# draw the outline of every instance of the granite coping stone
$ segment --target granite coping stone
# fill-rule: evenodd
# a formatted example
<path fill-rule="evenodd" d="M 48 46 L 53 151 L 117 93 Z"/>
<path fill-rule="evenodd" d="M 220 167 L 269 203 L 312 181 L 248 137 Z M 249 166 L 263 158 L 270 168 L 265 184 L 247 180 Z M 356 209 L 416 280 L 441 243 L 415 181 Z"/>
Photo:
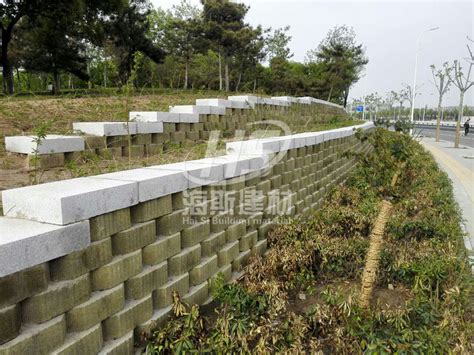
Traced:
<path fill-rule="evenodd" d="M 90 245 L 90 232 L 88 220 L 64 226 L 60 226 L 21 219 L 5 217 L 0 217 L 0 278 L 5 276 L 40 264 L 84 248 Z"/>
<path fill-rule="evenodd" d="M 73 122 L 73 130 L 76 132 L 98 136 L 117 136 L 122 135 L 137 134 L 137 126 L 136 122 Z"/>
<path fill-rule="evenodd" d="M 23 154 L 35 154 L 35 149 L 37 154 L 44 154 L 61 153 L 81 151 L 85 150 L 85 145 L 84 138 L 79 136 L 51 135 L 47 135 L 46 137 L 40 140 L 40 144 L 36 141 L 37 137 L 35 136 L 15 136 L 5 137 L 5 151 Z"/>

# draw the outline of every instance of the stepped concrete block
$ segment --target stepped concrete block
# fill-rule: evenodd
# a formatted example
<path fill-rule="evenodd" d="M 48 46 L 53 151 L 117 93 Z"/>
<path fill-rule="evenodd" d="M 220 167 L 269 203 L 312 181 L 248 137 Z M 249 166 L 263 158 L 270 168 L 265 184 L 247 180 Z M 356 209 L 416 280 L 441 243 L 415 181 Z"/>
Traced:
<path fill-rule="evenodd" d="M 232 107 L 232 103 L 229 100 L 214 98 L 210 99 L 196 99 L 196 105 L 207 106 L 219 106 L 227 108 L 231 108 Z"/>
<path fill-rule="evenodd" d="M 133 136 L 132 139 L 131 144 L 134 145 L 147 145 L 152 144 L 152 133 L 145 133 L 143 134 L 138 134 Z"/>
<path fill-rule="evenodd" d="M 168 258 L 169 276 L 177 276 L 186 273 L 198 265 L 201 259 L 201 248 L 200 244 L 184 249 L 179 253 L 169 259 Z"/>
<path fill-rule="evenodd" d="M 190 132 L 186 132 L 186 138 L 189 140 L 194 141 L 198 141 L 200 136 L 198 131 L 188 131 Z"/>
<path fill-rule="evenodd" d="M 89 221 L 84 221 L 66 226 L 58 226 L 21 219 L 4 217 L 0 217 L 0 277 L 2 277 L 54 259 L 84 248 L 90 244 Z"/>
<path fill-rule="evenodd" d="M 218 164 L 223 166 L 225 179 L 231 178 L 247 174 L 251 172 L 259 170 L 263 168 L 265 164 L 265 160 L 264 157 L 251 156 L 235 155 L 228 155 L 222 156 L 201 159 L 202 162 L 213 164 Z"/>
<path fill-rule="evenodd" d="M 156 222 L 156 231 L 157 235 L 163 236 L 167 236 L 175 234 L 183 230 L 184 226 L 183 220 L 184 216 L 183 214 L 184 210 L 178 210 L 170 213 L 157 219 Z"/>
<path fill-rule="evenodd" d="M 230 96 L 229 95 L 228 100 L 232 101 L 236 101 L 245 103 L 251 107 L 251 108 L 255 108 L 255 105 L 260 104 L 261 102 L 260 98 L 256 96 L 253 96 L 246 95 L 242 96 Z"/>
<path fill-rule="evenodd" d="M 230 264 L 220 268 L 208 281 L 209 287 L 210 292 L 214 287 L 215 280 L 217 276 L 222 275 L 225 283 L 229 282 L 232 278 L 232 265 Z"/>
<path fill-rule="evenodd" d="M 125 254 L 130 253 L 136 250 L 141 249 L 147 245 L 153 243 L 156 239 L 156 232 L 155 220 L 150 220 L 152 221 L 136 224 L 126 230 L 118 233 L 112 237 L 112 250 L 114 255 L 121 255 Z"/>
<path fill-rule="evenodd" d="M 167 195 L 162 197 L 144 202 L 141 203 L 131 208 L 131 218 L 134 223 L 145 222 L 168 214 L 172 212 L 172 204 L 171 195 Z"/>
<path fill-rule="evenodd" d="M 144 156 L 145 154 L 145 146 L 143 145 L 134 145 L 130 146 L 127 146 L 122 148 L 122 155 L 125 157 L 140 158 Z"/>
<path fill-rule="evenodd" d="M 112 245 L 111 238 L 107 238 L 90 244 L 88 247 L 82 250 L 70 253 L 62 257 L 53 260 L 49 262 L 50 273 L 52 281 L 57 281 L 70 280 L 78 277 L 92 270 L 109 263 L 112 259 Z"/>
<path fill-rule="evenodd" d="M 6 216 L 32 220 L 61 225 L 65 225 L 83 220 L 123 208 L 138 204 L 138 184 L 135 182 L 121 181 L 88 177 L 67 180 L 54 182 L 2 191 L 3 208 Z"/>
<path fill-rule="evenodd" d="M 180 105 L 178 106 L 172 106 L 169 111 L 172 113 L 180 113 L 193 114 L 208 115 L 213 114 L 211 106 L 207 106 L 187 105 Z"/>
<path fill-rule="evenodd" d="M 47 136 L 39 139 L 35 136 L 17 136 L 5 137 L 5 149 L 7 152 L 11 152 L 23 154 L 37 154 L 41 155 L 44 154 L 61 153 L 81 151 L 85 150 L 84 138 L 77 136 L 49 135 L 45 135 Z"/>
<path fill-rule="evenodd" d="M 143 253 L 143 263 L 146 265 L 155 265 L 159 264 L 177 254 L 181 251 L 181 235 L 179 232 L 170 236 L 162 237 L 158 238 L 156 242 L 146 246 L 142 251 Z"/>
<path fill-rule="evenodd" d="M 85 301 L 89 298 L 91 292 L 89 274 L 87 274 L 73 280 L 51 283 L 46 290 L 27 299 L 22 304 L 23 321 L 34 323 L 42 323 L 51 319 L 71 309 L 77 305 Z"/>
<path fill-rule="evenodd" d="M 172 302 L 172 294 L 175 290 L 180 296 L 184 296 L 189 290 L 189 274 L 185 272 L 185 274 L 171 278 L 167 283 L 153 292 L 153 304 L 155 309 L 158 309 L 168 307 Z"/>
<path fill-rule="evenodd" d="M 54 355 L 84 354 L 97 354 L 103 346 L 102 329 L 101 324 L 97 324 L 97 325 L 91 328 L 79 333 L 68 334 L 63 345 L 51 353 Z"/>
<path fill-rule="evenodd" d="M 81 332 L 90 328 L 123 309 L 125 303 L 124 288 L 123 283 L 111 289 L 98 292 L 94 292 L 88 300 L 71 309 L 66 315 L 66 321 L 68 332 Z"/>
<path fill-rule="evenodd" d="M 147 337 L 151 336 L 153 331 L 162 326 L 172 314 L 172 306 L 167 306 L 169 307 L 162 308 L 155 310 L 153 314 L 149 320 L 143 323 L 136 327 L 134 332 L 136 340 L 140 340 L 143 336 Z M 140 345 L 144 346 L 147 344 L 142 341 Z"/>
<path fill-rule="evenodd" d="M 179 114 L 175 113 L 165 112 L 146 111 L 144 112 L 129 112 L 129 120 L 137 122 L 159 122 L 178 123 L 180 122 L 179 118 Z"/>
<path fill-rule="evenodd" d="M 210 235 L 210 222 L 209 220 L 199 223 L 192 224 L 192 225 L 184 229 L 181 234 L 181 239 L 182 247 L 185 248 L 191 247 L 199 243 L 205 239 Z"/>
<path fill-rule="evenodd" d="M 47 322 L 38 325 L 32 324 L 24 324 L 20 335 L 8 342 L 0 346 L 0 354 L 10 355 L 23 354 L 35 354 L 44 355 L 49 354 L 60 345 L 62 345 L 66 337 L 66 325 L 65 316 L 61 315 Z"/>
<path fill-rule="evenodd" d="M 131 226 L 130 208 L 128 208 L 118 210 L 92 218 L 90 220 L 91 240 L 96 241 L 101 240 L 128 228 Z"/>
<path fill-rule="evenodd" d="M 83 136 L 85 143 L 85 149 L 95 150 L 96 149 L 103 149 L 107 148 L 107 142 L 106 137 L 92 136 Z"/>
<path fill-rule="evenodd" d="M 125 281 L 126 299 L 139 299 L 144 297 L 151 293 L 158 288 L 164 284 L 168 281 L 168 265 L 166 261 L 165 261 L 157 265 L 151 266 L 145 266 L 141 273 Z"/>
<path fill-rule="evenodd" d="M 188 182 L 188 188 L 192 188 L 216 183 L 222 181 L 224 178 L 224 170 L 223 165 L 206 162 L 201 160 L 197 160 L 163 165 L 160 166 L 160 169 L 165 170 L 181 172 Z"/>
<path fill-rule="evenodd" d="M 232 108 L 235 113 L 236 109 L 238 113 L 242 113 L 244 109 L 249 109 L 253 107 L 248 103 L 244 101 L 230 100 L 231 108 Z"/>
<path fill-rule="evenodd" d="M 234 241 L 236 242 L 229 243 L 222 248 L 218 252 L 218 263 L 219 267 L 222 267 L 232 263 L 233 260 L 238 257 L 239 253 L 239 241 Z"/>
<path fill-rule="evenodd" d="M 275 222 L 270 221 L 261 225 L 258 229 L 258 239 L 261 240 L 266 239 L 266 238 L 268 234 L 275 226 L 276 225 Z"/>
<path fill-rule="evenodd" d="M 211 236 L 203 241 L 202 241 L 201 245 L 201 249 L 202 257 L 209 257 L 215 254 L 225 245 L 226 241 L 226 235 L 225 231 L 222 231 L 222 232 L 211 234 Z"/>
<path fill-rule="evenodd" d="M 240 253 L 232 262 L 232 271 L 235 272 L 240 272 L 247 265 L 249 260 L 251 256 L 251 250 L 245 250 L 247 251 L 240 252 Z"/>
<path fill-rule="evenodd" d="M 255 245 L 257 244 L 258 238 L 258 231 L 252 231 L 241 238 L 239 242 L 239 248 L 240 252 L 242 252 L 250 249 Z"/>
<path fill-rule="evenodd" d="M 21 312 L 19 304 L 15 304 L 10 306 L 6 308 L 0 309 L 0 322 L 1 326 L 0 339 L 0 345 L 16 337 L 19 333 L 21 325 Z"/>
<path fill-rule="evenodd" d="M 64 166 L 66 160 L 65 153 L 54 153 L 50 154 L 44 154 L 36 156 L 32 155 L 27 155 L 27 163 L 29 168 L 37 169 L 36 168 L 48 169 L 56 167 Z"/>
<path fill-rule="evenodd" d="M 142 299 L 130 301 L 126 304 L 124 308 L 107 319 L 103 322 L 103 328 L 104 338 L 107 340 L 120 338 L 140 324 L 150 319 L 153 313 L 153 305 L 152 296 L 150 295 Z"/>
<path fill-rule="evenodd" d="M 142 256 L 141 249 L 135 252 L 130 254 L 115 257 L 112 262 L 97 269 L 91 272 L 91 282 L 93 290 L 102 290 L 109 289 L 140 273 L 142 270 Z"/>
<path fill-rule="evenodd" d="M 188 293 L 182 297 L 183 302 L 190 305 L 201 304 L 208 298 L 209 294 L 209 285 L 207 281 L 205 281 L 199 285 L 190 288 Z"/>
<path fill-rule="evenodd" d="M 238 240 L 243 237 L 246 233 L 246 224 L 247 223 L 243 222 L 241 223 L 237 223 L 230 226 L 226 231 L 226 239 L 227 243 L 229 243 Z"/>
<path fill-rule="evenodd" d="M 7 276 L 0 278 L 0 307 L 8 306 L 17 303 L 46 289 L 49 281 L 49 271 L 47 262 L 43 264 L 23 270 Z"/>
<path fill-rule="evenodd" d="M 113 136 L 126 136 L 130 135 L 137 134 L 137 126 L 135 122 L 74 122 L 73 125 L 73 130 L 81 133 L 86 134 L 98 136 L 104 136 L 108 137 Z"/>
<path fill-rule="evenodd" d="M 136 134 L 144 134 L 161 133 L 164 131 L 163 128 L 163 122 L 136 122 Z"/>
<path fill-rule="evenodd" d="M 280 150 L 280 142 L 275 138 L 266 138 L 262 139 L 253 139 L 245 141 L 241 141 L 233 142 L 226 143 L 226 148 L 227 154 L 234 155 L 256 155 L 260 156 L 265 154 L 278 153 Z"/>
<path fill-rule="evenodd" d="M 226 108 L 221 106 L 211 106 L 211 113 L 214 115 L 219 115 L 219 116 L 227 114 L 226 113 Z"/>
<path fill-rule="evenodd" d="M 195 286 L 200 284 L 204 282 L 217 272 L 218 268 L 218 259 L 217 254 L 213 256 L 208 258 L 202 259 L 200 263 L 196 266 L 189 272 L 190 282 L 190 286 Z"/>
<path fill-rule="evenodd" d="M 100 355 L 119 355 L 134 354 L 134 333 L 135 332 L 131 331 L 123 336 L 123 337 L 105 342 L 102 349 L 97 353 Z"/>

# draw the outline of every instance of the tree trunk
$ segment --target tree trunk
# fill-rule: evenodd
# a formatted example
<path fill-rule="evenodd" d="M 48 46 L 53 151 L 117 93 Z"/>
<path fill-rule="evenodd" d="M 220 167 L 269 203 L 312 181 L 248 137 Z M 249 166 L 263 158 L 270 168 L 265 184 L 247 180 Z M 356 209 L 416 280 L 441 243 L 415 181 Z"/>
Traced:
<path fill-rule="evenodd" d="M 328 95 L 328 99 L 326 100 L 329 102 L 331 98 L 333 89 L 333 86 L 331 86 L 330 91 Z"/>
<path fill-rule="evenodd" d="M 58 95 L 60 92 L 60 74 L 56 69 L 53 74 L 53 93 L 54 95 Z"/>
<path fill-rule="evenodd" d="M 455 144 L 455 148 L 459 148 L 460 140 L 460 129 L 463 117 L 463 109 L 464 95 L 464 91 L 460 91 L 460 101 L 458 117 L 456 128 Z"/>
<path fill-rule="evenodd" d="M 254 81 L 253 89 L 253 93 L 255 93 L 257 88 L 257 78 L 255 78 Z"/>
<path fill-rule="evenodd" d="M 440 127 L 442 111 L 442 96 L 440 95 L 438 104 L 438 108 L 437 112 L 438 112 L 437 116 L 436 131 L 436 142 L 439 142 L 440 140 Z"/>
<path fill-rule="evenodd" d="M 189 60 L 190 59 L 186 58 L 185 63 L 185 73 L 184 84 L 183 88 L 186 89 L 188 88 L 188 83 L 189 67 Z"/>
<path fill-rule="evenodd" d="M 8 95 L 13 95 L 14 91 L 13 69 L 8 55 L 8 46 L 11 40 L 12 34 L 12 27 L 9 26 L 8 28 L 2 30 L 2 41 L 1 54 L 2 60 L 3 88 L 3 92 Z"/>
<path fill-rule="evenodd" d="M 225 71 L 225 88 L 226 92 L 229 92 L 230 88 L 229 73 L 229 59 L 227 55 L 224 57 Z"/>
<path fill-rule="evenodd" d="M 242 69 L 239 73 L 238 79 L 236 84 L 235 91 L 236 92 L 238 92 L 242 77 Z"/>
<path fill-rule="evenodd" d="M 20 73 L 18 68 L 16 68 L 16 72 L 18 84 L 18 91 L 21 91 L 22 89 L 21 78 Z"/>
<path fill-rule="evenodd" d="M 344 103 L 343 105 L 345 109 L 347 105 L 348 97 L 350 88 L 349 86 L 345 92 L 344 99 Z"/>
<path fill-rule="evenodd" d="M 222 69 L 222 59 L 220 51 L 218 54 L 219 62 L 219 90 L 221 91 L 223 90 L 223 86 Z"/>

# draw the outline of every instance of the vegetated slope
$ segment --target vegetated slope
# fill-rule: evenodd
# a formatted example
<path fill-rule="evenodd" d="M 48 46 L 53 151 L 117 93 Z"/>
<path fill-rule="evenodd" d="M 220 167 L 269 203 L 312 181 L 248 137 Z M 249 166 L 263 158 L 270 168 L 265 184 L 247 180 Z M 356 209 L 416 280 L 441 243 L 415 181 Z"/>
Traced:
<path fill-rule="evenodd" d="M 361 353 L 472 353 L 471 274 L 462 240 L 461 216 L 453 197 L 451 184 L 446 174 L 440 171 L 431 155 L 407 135 L 378 128 L 367 137 L 375 148 L 368 157 L 359 157 L 360 163 L 344 185 L 334 189 L 327 198 L 323 208 L 306 219 L 279 225 L 267 238 L 272 248 L 265 257 L 253 259 L 240 282 L 226 285 L 218 277 L 213 292 L 216 302 L 215 314 L 202 315 L 198 306 L 184 306 L 176 294 L 174 305 L 175 318 L 149 339 L 148 352 L 153 353 L 175 351 L 198 351 L 260 353 L 286 352 Z M 374 300 L 370 311 L 359 308 L 357 298 L 371 229 L 379 210 L 382 198 L 390 198 L 394 208 L 386 229 Z M 402 161 L 406 163 L 396 187 L 390 188 L 390 180 Z"/>

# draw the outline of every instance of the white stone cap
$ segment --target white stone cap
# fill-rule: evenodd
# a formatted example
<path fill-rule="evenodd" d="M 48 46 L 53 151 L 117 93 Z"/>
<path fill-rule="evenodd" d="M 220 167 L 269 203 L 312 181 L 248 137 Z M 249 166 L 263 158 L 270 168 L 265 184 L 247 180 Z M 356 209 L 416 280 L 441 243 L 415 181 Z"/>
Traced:
<path fill-rule="evenodd" d="M 206 106 L 221 106 L 226 108 L 230 108 L 232 107 L 232 103 L 229 100 L 217 98 L 212 98 L 210 99 L 196 99 L 196 105 L 201 106 L 199 105 Z"/>
<path fill-rule="evenodd" d="M 158 122 L 179 123 L 180 121 L 180 114 L 176 113 L 163 112 L 149 111 L 144 111 L 140 112 L 129 112 L 129 120 L 137 122 Z"/>
<path fill-rule="evenodd" d="M 160 170 L 167 170 L 181 172 L 184 176 L 188 183 L 188 188 L 191 188 L 213 184 L 221 182 L 224 178 L 224 168 L 223 164 L 212 163 L 202 159 L 198 160 L 188 161 L 163 165 L 158 166 Z"/>
<path fill-rule="evenodd" d="M 228 100 L 233 101 L 243 102 L 250 106 L 251 108 L 255 108 L 255 105 L 261 103 L 261 99 L 259 97 L 250 95 L 245 95 L 241 96 L 230 96 L 229 95 Z"/>
<path fill-rule="evenodd" d="M 90 236 L 89 221 L 84 221 L 66 226 L 60 226 L 42 223 L 21 219 L 4 217 L 0 217 L 0 278 L 5 276 L 68 254 L 86 247 L 90 244 Z"/>
<path fill-rule="evenodd" d="M 163 122 L 136 122 L 136 133 L 138 134 L 163 133 Z"/>
<path fill-rule="evenodd" d="M 99 178 L 123 181 L 136 182 L 138 185 L 138 201 L 143 202 L 185 190 L 189 187 L 187 181 L 181 172 L 164 170 L 159 166 L 152 166 L 150 167 L 142 168 L 116 172 L 94 176 L 95 178 Z"/>
<path fill-rule="evenodd" d="M 60 225 L 66 225 L 120 209 L 129 207 L 138 203 L 138 187 L 136 182 L 121 181 L 90 177 L 78 178 L 1 191 L 5 216 L 19 218 Z"/>
<path fill-rule="evenodd" d="M 296 103 L 298 102 L 297 98 L 289 96 L 278 96 L 276 97 L 272 97 L 272 99 L 286 102 L 291 103 Z"/>
<path fill-rule="evenodd" d="M 131 135 L 137 133 L 137 129 L 136 122 L 75 122 L 73 125 L 74 132 L 75 131 L 86 134 L 98 136 L 110 136 Z"/>
<path fill-rule="evenodd" d="M 200 160 L 207 163 L 223 165 L 224 171 L 224 178 L 226 179 L 235 177 L 243 175 L 263 169 L 268 163 L 268 158 L 265 156 L 237 155 L 225 155 L 223 156 L 211 157 Z"/>
<path fill-rule="evenodd" d="M 231 108 L 236 109 L 250 109 L 252 108 L 251 105 L 244 101 L 229 100 L 230 104 L 231 104 Z"/>
<path fill-rule="evenodd" d="M 308 97 L 301 97 L 296 99 L 299 101 L 297 102 L 301 104 L 306 104 L 310 105 L 312 102 L 312 98 Z"/>
<path fill-rule="evenodd" d="M 35 154 L 35 149 L 37 154 L 65 153 L 68 152 L 83 151 L 85 148 L 84 138 L 77 136 L 47 135 L 46 138 L 40 139 L 39 146 L 37 140 L 35 142 L 36 136 L 17 136 L 5 137 L 5 143 L 6 151 L 24 154 Z"/>
<path fill-rule="evenodd" d="M 212 110 L 212 106 L 207 106 L 187 105 L 179 105 L 177 106 L 171 106 L 169 111 L 172 113 L 178 113 L 197 114 L 201 114 L 206 115 L 213 114 Z"/>

